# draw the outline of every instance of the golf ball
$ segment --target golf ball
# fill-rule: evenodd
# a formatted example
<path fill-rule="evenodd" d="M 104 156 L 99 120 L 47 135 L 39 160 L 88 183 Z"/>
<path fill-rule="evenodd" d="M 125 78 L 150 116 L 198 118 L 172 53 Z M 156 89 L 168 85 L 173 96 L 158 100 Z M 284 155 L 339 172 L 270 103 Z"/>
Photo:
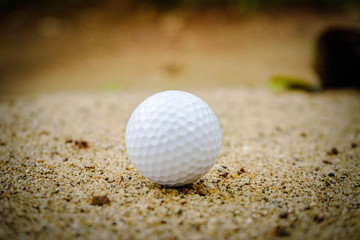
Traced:
<path fill-rule="evenodd" d="M 221 145 L 221 131 L 219 123 L 212 109 L 203 101 L 199 98 L 189 93 L 181 91 L 164 91 L 151 96 L 144 100 L 133 112 L 128 122 L 126 130 L 126 147 L 130 160 L 138 171 L 141 174 L 152 182 L 168 186 L 179 186 L 188 184 L 194 182 L 208 172 L 215 163 L 219 153 Z"/>

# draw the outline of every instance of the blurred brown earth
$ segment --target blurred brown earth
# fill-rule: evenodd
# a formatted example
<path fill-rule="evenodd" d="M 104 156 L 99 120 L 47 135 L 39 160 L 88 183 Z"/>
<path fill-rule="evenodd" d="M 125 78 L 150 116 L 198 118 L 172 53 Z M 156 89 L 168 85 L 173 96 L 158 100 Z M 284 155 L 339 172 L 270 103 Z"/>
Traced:
<path fill-rule="evenodd" d="M 10 15 L 3 21 L 0 37 L 0 96 L 44 93 L 44 92 L 85 90 L 96 91 L 111 91 L 141 89 L 180 89 L 242 86 L 257 87 L 264 86 L 273 74 L 283 74 L 304 78 L 315 83 L 317 79 L 312 66 L 314 43 L 320 32 L 330 25 L 360 26 L 360 14 L 357 8 L 339 12 L 324 12 L 300 8 L 296 9 L 264 11 L 233 16 L 218 10 L 196 11 L 171 11 L 159 13 L 150 9 L 139 10 L 125 18 L 115 19 L 105 11 L 97 9 L 87 9 L 69 18 L 42 17 L 24 25 L 21 13 Z"/>

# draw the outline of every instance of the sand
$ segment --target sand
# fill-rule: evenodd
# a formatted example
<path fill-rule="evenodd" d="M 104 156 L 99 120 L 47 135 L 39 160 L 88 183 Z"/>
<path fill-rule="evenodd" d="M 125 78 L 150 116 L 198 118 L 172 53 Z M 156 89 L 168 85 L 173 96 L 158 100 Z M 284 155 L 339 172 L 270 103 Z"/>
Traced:
<path fill-rule="evenodd" d="M 150 182 L 138 174 L 128 159 L 125 146 L 125 130 L 127 121 L 134 108 L 153 91 L 108 93 L 58 93 L 2 99 L 0 105 L 0 239 L 243 239 L 269 239 L 280 238 L 303 239 L 357 239 L 360 228 L 360 92 L 346 90 L 317 93 L 289 92 L 274 94 L 265 89 L 219 88 L 191 91 L 207 102 L 215 111 L 222 127 L 223 141 L 219 159 L 210 172 L 192 185 L 178 188 L 167 188 Z"/>

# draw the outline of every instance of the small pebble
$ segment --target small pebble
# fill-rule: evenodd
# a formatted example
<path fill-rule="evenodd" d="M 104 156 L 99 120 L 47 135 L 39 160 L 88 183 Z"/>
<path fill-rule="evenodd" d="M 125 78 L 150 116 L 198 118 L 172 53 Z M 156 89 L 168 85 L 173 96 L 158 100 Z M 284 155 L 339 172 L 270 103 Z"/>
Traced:
<path fill-rule="evenodd" d="M 198 189 L 197 192 L 200 196 L 206 196 L 207 195 L 205 191 L 201 189 Z"/>
<path fill-rule="evenodd" d="M 102 206 L 106 204 L 108 204 L 106 205 L 110 204 L 110 199 L 105 195 L 103 196 L 95 196 L 92 198 L 91 205 Z"/>
<path fill-rule="evenodd" d="M 280 237 L 285 237 L 290 236 L 289 230 L 288 232 L 285 228 L 286 227 L 281 226 L 277 226 L 274 231 L 274 235 Z"/>
<path fill-rule="evenodd" d="M 218 176 L 225 178 L 227 177 L 229 173 L 227 172 L 223 172 L 225 173 L 222 173 Z"/>
<path fill-rule="evenodd" d="M 324 221 L 324 217 L 316 215 L 316 216 L 313 217 L 313 219 L 316 223 L 320 223 Z"/>
<path fill-rule="evenodd" d="M 326 164 L 332 164 L 332 162 L 328 160 L 323 160 L 322 162 Z"/>
<path fill-rule="evenodd" d="M 90 147 L 89 143 L 87 141 L 79 140 L 75 140 L 74 145 L 76 147 L 79 149 L 86 149 Z"/>
<path fill-rule="evenodd" d="M 239 175 L 247 172 L 246 171 L 243 167 L 241 168 L 240 169 L 237 173 Z"/>
<path fill-rule="evenodd" d="M 332 148 L 330 153 L 333 155 L 337 155 L 339 153 L 338 149 L 334 147 L 335 148 Z"/>

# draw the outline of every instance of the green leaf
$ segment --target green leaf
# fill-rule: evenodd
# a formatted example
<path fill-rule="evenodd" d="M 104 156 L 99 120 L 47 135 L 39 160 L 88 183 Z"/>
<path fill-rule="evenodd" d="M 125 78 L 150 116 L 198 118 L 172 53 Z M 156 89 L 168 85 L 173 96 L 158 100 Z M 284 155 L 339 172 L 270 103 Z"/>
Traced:
<path fill-rule="evenodd" d="M 313 92 L 320 91 L 320 87 L 316 85 L 310 83 L 303 79 L 290 76 L 278 75 L 276 75 L 270 79 L 269 86 L 270 89 L 274 92 L 280 92 L 288 90 L 301 90 L 309 92 Z"/>

